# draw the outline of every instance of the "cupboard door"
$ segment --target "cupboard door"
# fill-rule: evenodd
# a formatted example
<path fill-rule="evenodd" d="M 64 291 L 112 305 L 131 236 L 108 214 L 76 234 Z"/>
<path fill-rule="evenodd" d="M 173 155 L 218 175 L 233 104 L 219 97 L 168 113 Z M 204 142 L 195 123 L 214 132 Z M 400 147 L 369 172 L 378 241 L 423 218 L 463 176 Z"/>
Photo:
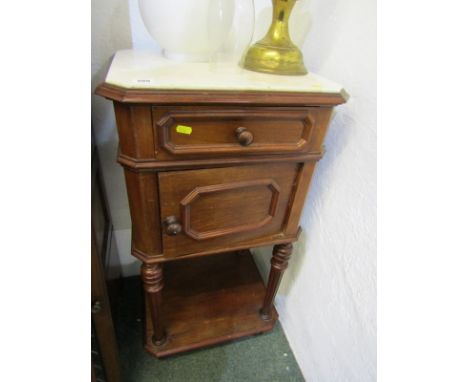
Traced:
<path fill-rule="evenodd" d="M 297 163 L 279 163 L 281 164 L 230 167 L 184 171 L 165 172 L 159 174 L 163 251 L 166 258 L 213 250 L 224 251 L 243 244 L 247 246 L 256 240 L 266 239 L 276 235 L 281 235 L 299 166 Z"/>

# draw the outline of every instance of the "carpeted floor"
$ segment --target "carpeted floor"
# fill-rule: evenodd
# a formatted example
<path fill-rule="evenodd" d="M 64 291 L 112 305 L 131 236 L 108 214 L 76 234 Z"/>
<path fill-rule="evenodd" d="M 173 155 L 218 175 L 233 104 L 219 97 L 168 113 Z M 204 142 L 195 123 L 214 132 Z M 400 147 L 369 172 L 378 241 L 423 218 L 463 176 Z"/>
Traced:
<path fill-rule="evenodd" d="M 171 357 L 161 360 L 153 357 L 143 349 L 143 296 L 138 276 L 124 279 L 117 323 L 117 333 L 121 356 L 121 361 L 124 382 L 216 382 L 220 381 L 267 382 L 277 382 L 304 381 L 302 375 L 279 323 L 272 332 L 243 339 L 224 344 Z"/>

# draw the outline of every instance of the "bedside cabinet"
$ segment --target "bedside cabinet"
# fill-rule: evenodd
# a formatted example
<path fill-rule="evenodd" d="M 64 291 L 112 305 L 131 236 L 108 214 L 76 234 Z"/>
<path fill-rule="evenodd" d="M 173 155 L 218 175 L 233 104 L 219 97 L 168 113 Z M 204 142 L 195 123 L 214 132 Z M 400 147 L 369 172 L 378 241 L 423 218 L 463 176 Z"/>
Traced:
<path fill-rule="evenodd" d="M 96 93 L 113 101 L 120 143 L 118 161 L 124 169 L 132 223 L 132 255 L 142 261 L 141 275 L 146 296 L 146 349 L 155 356 L 162 357 L 237 338 L 271 330 L 279 317 L 272 302 L 300 231 L 299 224 L 301 212 L 316 163 L 323 155 L 323 142 L 333 107 L 346 101 L 347 97 L 341 86 L 312 74 L 305 76 L 277 76 L 246 71 L 232 64 L 175 63 L 154 54 L 128 50 L 116 52 L 104 83 L 97 88 Z M 265 287 L 248 249 L 274 244 L 268 283 Z"/>

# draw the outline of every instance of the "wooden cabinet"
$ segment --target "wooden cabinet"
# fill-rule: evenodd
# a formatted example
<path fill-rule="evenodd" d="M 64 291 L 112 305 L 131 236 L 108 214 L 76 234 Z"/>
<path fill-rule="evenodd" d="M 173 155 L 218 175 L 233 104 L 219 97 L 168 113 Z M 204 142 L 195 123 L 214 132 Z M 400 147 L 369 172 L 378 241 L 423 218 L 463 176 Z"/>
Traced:
<path fill-rule="evenodd" d="M 234 66 L 219 73 L 208 64 L 173 64 L 155 56 L 142 55 L 131 50 L 116 53 L 105 82 L 98 87 L 97 94 L 113 100 L 120 141 L 119 163 L 124 167 L 132 224 L 132 254 L 142 261 L 142 278 L 146 295 L 147 319 L 145 348 L 153 354 L 161 357 L 272 329 L 278 316 L 272 303 L 292 251 L 292 244 L 300 235 L 299 220 L 316 162 L 323 156 L 323 143 L 333 106 L 346 102 L 346 93 L 337 85 L 312 75 L 304 76 L 299 83 L 296 78 L 281 77 L 243 71 Z M 270 276 L 265 288 L 252 259 L 249 248 L 274 244 Z M 255 84 L 255 89 L 222 88 L 223 76 L 229 76 L 229 83 L 246 84 L 246 77 Z M 146 87 L 135 87 L 136 80 L 147 76 L 153 78 Z M 204 75 L 207 81 L 204 85 L 199 81 Z"/>

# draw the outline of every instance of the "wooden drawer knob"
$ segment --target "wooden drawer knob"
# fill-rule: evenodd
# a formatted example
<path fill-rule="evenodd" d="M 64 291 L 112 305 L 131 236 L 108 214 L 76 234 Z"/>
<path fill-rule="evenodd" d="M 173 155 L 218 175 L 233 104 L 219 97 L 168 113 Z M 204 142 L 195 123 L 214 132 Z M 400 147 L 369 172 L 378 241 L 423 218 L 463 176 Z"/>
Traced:
<path fill-rule="evenodd" d="M 175 216 L 168 216 L 164 221 L 164 222 L 166 229 L 166 234 L 170 236 L 174 236 L 178 234 L 182 231 L 182 227 Z"/>
<path fill-rule="evenodd" d="M 247 146 L 251 144 L 252 143 L 254 138 L 252 133 L 249 131 L 244 127 L 238 127 L 235 131 L 237 138 L 238 142 L 243 146 Z"/>

